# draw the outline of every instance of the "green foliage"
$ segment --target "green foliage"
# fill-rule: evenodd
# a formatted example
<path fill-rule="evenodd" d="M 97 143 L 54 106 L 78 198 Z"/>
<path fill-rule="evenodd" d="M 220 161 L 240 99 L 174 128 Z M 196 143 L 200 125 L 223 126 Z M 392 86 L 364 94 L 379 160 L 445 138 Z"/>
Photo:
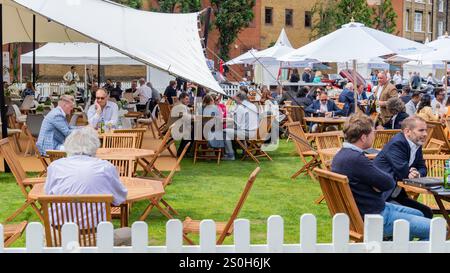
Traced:
<path fill-rule="evenodd" d="M 142 7 L 142 0 L 111 0 L 118 3 L 132 8 L 139 9 Z"/>
<path fill-rule="evenodd" d="M 310 35 L 310 39 L 316 39 L 326 35 L 336 29 L 336 24 L 335 22 L 336 18 L 335 14 L 336 14 L 336 0 L 324 0 L 322 1 L 317 1 L 314 5 L 311 11 L 313 17 L 312 26 L 312 30 Z"/>
<path fill-rule="evenodd" d="M 219 57 L 225 60 L 228 60 L 229 49 L 231 44 L 235 41 L 239 33 L 243 28 L 247 27 L 254 17 L 253 8 L 255 4 L 255 0 L 211 0 L 211 4 L 213 5 L 215 20 L 214 24 L 220 34 L 218 43 L 219 45 Z"/>
<path fill-rule="evenodd" d="M 160 9 L 154 9 L 154 10 L 166 13 L 174 13 L 178 7 L 182 13 L 196 12 L 200 10 L 201 8 L 201 4 L 200 0 L 158 0 L 159 8 Z"/>
<path fill-rule="evenodd" d="M 336 7 L 336 23 L 338 27 L 342 25 L 350 22 L 352 18 L 357 22 L 363 23 L 367 26 L 372 26 L 372 9 L 368 5 L 366 0 L 340 0 Z"/>
<path fill-rule="evenodd" d="M 375 14 L 374 21 L 374 27 L 379 30 L 389 33 L 393 33 L 395 31 L 396 27 L 396 20 L 398 16 L 394 10 L 391 0 L 382 0 L 381 4 L 380 5 L 373 8 L 374 14 Z"/>

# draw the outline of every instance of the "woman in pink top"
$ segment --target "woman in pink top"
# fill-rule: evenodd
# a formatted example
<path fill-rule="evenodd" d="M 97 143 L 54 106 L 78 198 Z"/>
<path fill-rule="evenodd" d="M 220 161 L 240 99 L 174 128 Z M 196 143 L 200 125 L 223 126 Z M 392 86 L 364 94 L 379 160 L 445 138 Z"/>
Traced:
<path fill-rule="evenodd" d="M 219 110 L 222 114 L 223 119 L 226 119 L 227 116 L 227 112 L 226 105 L 221 102 L 222 98 L 222 96 L 220 95 L 212 94 L 212 96 L 214 99 L 215 103 L 217 106 Z M 226 123 L 224 120 L 223 127 L 224 128 L 226 128 Z"/>

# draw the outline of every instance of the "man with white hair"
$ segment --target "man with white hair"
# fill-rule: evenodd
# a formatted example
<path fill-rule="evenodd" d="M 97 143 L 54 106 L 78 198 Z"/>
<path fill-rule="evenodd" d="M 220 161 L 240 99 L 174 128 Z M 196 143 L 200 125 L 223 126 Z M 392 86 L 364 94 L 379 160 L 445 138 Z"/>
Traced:
<path fill-rule="evenodd" d="M 350 82 L 346 84 L 345 87 L 342 92 L 339 96 L 338 101 L 342 103 L 345 103 L 343 110 L 344 110 L 346 116 L 350 114 L 350 113 L 354 111 L 354 88 L 353 83 Z"/>
<path fill-rule="evenodd" d="M 119 205 L 125 201 L 127 196 L 127 190 L 120 181 L 116 167 L 107 161 L 95 157 L 96 152 L 100 145 L 98 134 L 93 128 L 87 126 L 80 129 L 76 129 L 69 135 L 64 143 L 64 147 L 67 154 L 67 158 L 62 158 L 51 163 L 47 169 L 47 176 L 45 184 L 45 194 L 50 195 L 70 195 L 93 194 L 113 194 L 113 205 Z M 128 228 L 115 230 L 114 235 L 114 245 L 130 244 L 131 238 L 131 232 Z M 90 217 L 90 212 L 82 214 L 84 218 Z M 77 222 L 82 222 L 82 218 Z"/>
<path fill-rule="evenodd" d="M 139 102 L 136 106 L 138 111 L 144 111 L 148 100 L 150 100 L 152 97 L 152 89 L 146 85 L 146 82 L 144 78 L 140 78 L 139 81 L 140 86 L 134 94 L 133 93 L 134 97 L 139 97 Z"/>

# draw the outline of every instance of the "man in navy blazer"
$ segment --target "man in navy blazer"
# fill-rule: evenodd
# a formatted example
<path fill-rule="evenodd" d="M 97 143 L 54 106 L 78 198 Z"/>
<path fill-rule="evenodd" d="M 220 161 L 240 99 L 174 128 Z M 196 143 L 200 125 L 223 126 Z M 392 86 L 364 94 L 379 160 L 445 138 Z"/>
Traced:
<path fill-rule="evenodd" d="M 344 111 L 338 108 L 334 101 L 328 99 L 328 95 L 327 95 L 326 91 L 322 91 L 320 94 L 319 100 L 315 100 L 312 104 L 308 106 L 305 110 L 306 113 L 316 115 L 329 117 L 341 115 L 345 115 Z"/>
<path fill-rule="evenodd" d="M 344 109 L 346 117 L 349 114 L 354 111 L 354 96 L 353 83 L 347 83 L 343 91 L 342 92 L 339 96 L 338 101 L 342 103 L 345 103 Z"/>
<path fill-rule="evenodd" d="M 427 171 L 422 152 L 422 148 L 427 136 L 427 127 L 426 123 L 422 118 L 415 116 L 411 116 L 402 121 L 402 132 L 394 136 L 389 143 L 384 146 L 382 151 L 377 156 L 374 162 L 377 167 L 391 175 L 396 182 L 408 178 L 426 177 Z M 433 214 L 430 208 L 408 197 L 404 189 L 397 187 L 392 190 L 384 194 L 386 201 L 391 202 L 398 203 L 402 205 L 420 210 L 426 218 L 432 218 Z"/>

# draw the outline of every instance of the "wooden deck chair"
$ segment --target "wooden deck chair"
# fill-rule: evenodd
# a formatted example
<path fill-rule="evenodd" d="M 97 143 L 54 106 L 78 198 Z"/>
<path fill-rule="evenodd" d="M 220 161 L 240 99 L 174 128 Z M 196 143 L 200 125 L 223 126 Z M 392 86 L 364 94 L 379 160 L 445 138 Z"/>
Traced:
<path fill-rule="evenodd" d="M 44 169 L 44 170 L 40 172 L 39 176 L 41 177 L 46 175 L 47 171 L 47 168 L 49 164 L 46 159 L 46 157 L 42 156 L 39 151 L 36 145 L 36 139 L 33 135 L 31 131 L 29 129 L 27 125 L 24 125 L 23 129 L 25 132 L 25 133 L 29 139 L 29 144 L 26 145 L 30 145 L 36 156 L 38 158 L 42 165 Z"/>
<path fill-rule="evenodd" d="M 300 122 L 304 131 L 308 131 L 308 127 L 306 122 L 304 118 L 305 116 L 304 108 L 301 106 L 286 106 L 286 114 L 289 123 L 296 122 Z"/>
<path fill-rule="evenodd" d="M 375 137 L 374 142 L 372 146 L 375 149 L 383 149 L 384 145 L 386 145 L 391 139 L 393 137 L 397 134 L 401 132 L 401 130 L 375 130 Z"/>
<path fill-rule="evenodd" d="M 36 143 L 44 118 L 45 117 L 41 114 L 31 114 L 27 115 L 26 123 L 23 125 L 22 129 L 28 139 L 27 145 L 25 151 L 25 155 L 29 154 L 30 148 L 33 151 L 37 154 L 39 154 L 39 153 L 36 148 L 35 150 L 36 144 Z"/>
<path fill-rule="evenodd" d="M 116 167 L 117 171 L 118 171 L 119 177 L 133 177 L 133 175 L 135 171 L 135 167 L 134 160 L 119 158 L 115 158 L 109 157 L 106 160 Z"/>
<path fill-rule="evenodd" d="M 247 147 L 242 147 L 245 151 L 243 156 L 240 160 L 244 160 L 249 157 L 250 157 L 259 164 L 258 158 L 264 157 L 272 161 L 272 158 L 262 149 L 265 142 L 270 136 L 273 122 L 276 116 L 271 115 L 267 115 L 261 119 L 257 132 L 256 139 L 251 139 L 247 140 Z"/>
<path fill-rule="evenodd" d="M 45 182 L 45 178 L 27 178 L 26 174 L 17 156 L 7 138 L 0 140 L 0 151 L 7 163 L 11 170 L 22 193 L 25 199 L 24 204 L 20 207 L 10 216 L 4 222 L 9 222 L 13 220 L 16 216 L 23 212 L 27 207 L 31 206 L 41 220 L 43 220 L 41 215 L 40 210 L 36 204 L 35 200 L 28 199 L 28 189 L 30 189 L 36 184 Z"/>
<path fill-rule="evenodd" d="M 431 138 L 425 148 L 422 149 L 423 154 L 440 154 L 442 148 L 445 143 L 446 142 L 433 138 Z"/>
<path fill-rule="evenodd" d="M 140 221 L 144 221 L 148 216 L 152 209 L 155 207 L 165 216 L 169 219 L 173 219 L 172 215 L 168 212 L 171 212 L 176 215 L 178 215 L 178 213 L 161 197 L 160 199 L 156 199 L 152 200 L 142 214 L 139 219 Z M 173 177 L 175 173 L 186 153 L 190 145 L 190 143 L 188 143 L 184 148 L 179 157 L 175 165 L 167 177 L 163 179 L 163 185 L 164 189 L 166 188 L 168 184 L 170 184 Z M 165 206 L 163 207 L 158 203 L 160 203 Z"/>
<path fill-rule="evenodd" d="M 151 131 L 154 138 L 156 139 L 156 133 L 158 134 L 158 138 L 162 138 L 162 134 L 159 129 L 157 122 L 157 114 L 155 113 L 159 112 L 159 106 L 155 105 L 152 112 L 151 113 L 149 109 L 147 110 L 144 118 L 139 118 L 137 121 L 137 127 L 139 128 L 147 126 Z M 151 101 L 151 100 L 147 101 L 148 107 L 147 105 L 148 108 Z"/>
<path fill-rule="evenodd" d="M 9 224 L 3 225 L 4 233 L 4 247 L 8 247 L 16 241 L 21 236 L 27 225 L 27 221 L 23 221 L 23 222 L 16 224 Z"/>
<path fill-rule="evenodd" d="M 144 128 L 137 128 L 133 129 L 114 129 L 113 132 L 115 134 L 133 134 L 136 136 L 136 140 L 135 147 L 133 148 L 141 149 L 142 147 L 144 136 L 146 129 Z"/>
<path fill-rule="evenodd" d="M 363 237 L 364 227 L 363 220 L 355 201 L 350 188 L 348 179 L 346 176 L 321 169 L 315 167 L 314 172 L 319 181 L 321 189 L 326 201 L 331 217 L 338 213 L 343 213 L 347 214 L 350 220 L 350 238 L 357 242 L 363 242 Z"/>
<path fill-rule="evenodd" d="M 126 134 L 119 133 L 121 134 L 115 133 L 104 133 L 103 136 L 102 148 L 135 148 L 136 146 L 136 138 L 137 140 L 136 134 L 130 133 Z"/>
<path fill-rule="evenodd" d="M 168 103 L 169 102 L 159 102 L 158 105 L 161 115 L 160 115 L 162 119 L 163 123 L 162 124 L 159 128 L 159 131 L 161 131 L 163 135 L 164 134 L 168 128 L 165 128 L 169 125 L 169 121 L 171 113 L 170 106 Z"/>
<path fill-rule="evenodd" d="M 155 164 L 157 160 L 163 151 L 167 149 L 171 152 L 170 147 L 174 142 L 171 135 L 171 127 L 169 127 L 164 136 L 159 147 L 158 148 L 155 152 L 155 153 L 150 160 L 148 160 L 144 158 L 139 159 L 137 163 L 143 167 L 144 171 L 143 177 L 150 173 L 153 177 L 164 177 L 164 176 L 161 171 L 160 171 L 156 168 Z"/>
<path fill-rule="evenodd" d="M 205 116 L 201 116 L 202 122 L 202 134 L 201 132 L 202 140 L 195 139 L 193 143 L 194 143 L 194 154 L 193 163 L 195 164 L 198 159 L 203 159 L 208 160 L 212 159 L 217 161 L 217 164 L 220 164 L 220 160 L 223 152 L 222 153 L 223 148 L 216 148 L 209 146 L 208 141 L 203 133 L 203 129 L 207 123 L 209 126 L 210 124 L 211 130 L 215 130 L 216 127 L 215 124 L 220 124 L 221 127 L 223 125 L 221 117 Z"/>
<path fill-rule="evenodd" d="M 51 163 L 52 162 L 61 158 L 65 158 L 67 155 L 68 154 L 64 151 L 56 150 L 48 150 L 47 149 L 46 154 L 49 159 Z"/>
<path fill-rule="evenodd" d="M 443 126 L 440 122 L 436 122 L 428 121 L 426 122 L 429 127 L 432 127 L 431 133 L 427 136 L 426 146 L 431 139 L 432 138 L 434 138 L 444 142 L 444 144 L 440 150 L 444 153 L 450 153 L 450 143 L 446 133 L 445 132 Z"/>
<path fill-rule="evenodd" d="M 105 221 L 111 221 L 110 206 L 113 200 L 113 195 L 66 195 L 64 196 L 52 195 L 37 197 L 43 209 L 44 217 L 44 226 L 46 242 L 47 247 L 61 247 L 61 235 L 62 225 L 67 222 L 72 222 L 77 224 L 79 228 L 79 242 L 81 247 L 92 246 L 96 246 L 96 237 L 98 223 Z"/>
<path fill-rule="evenodd" d="M 217 245 L 221 245 L 226 237 L 233 234 L 233 227 L 234 221 L 237 217 L 245 202 L 260 170 L 258 166 L 250 175 L 243 191 L 233 212 L 227 222 L 216 222 L 216 233 L 219 237 L 216 243 Z M 183 223 L 183 228 L 184 238 L 189 244 L 193 245 L 194 243 L 187 235 L 191 233 L 198 234 L 200 230 L 200 220 L 193 220 L 187 216 Z"/>
<path fill-rule="evenodd" d="M 289 135 L 294 142 L 297 152 L 303 165 L 298 171 L 291 176 L 292 179 L 294 179 L 301 174 L 304 173 L 308 174 L 312 179 L 315 179 L 314 174 L 313 176 L 312 170 L 316 167 L 320 165 L 319 156 L 317 152 L 310 144 L 307 140 L 304 132 L 301 126 L 301 122 L 294 122 L 292 123 L 287 123 L 286 126 L 287 126 Z M 308 160 L 305 158 L 311 158 Z"/>

